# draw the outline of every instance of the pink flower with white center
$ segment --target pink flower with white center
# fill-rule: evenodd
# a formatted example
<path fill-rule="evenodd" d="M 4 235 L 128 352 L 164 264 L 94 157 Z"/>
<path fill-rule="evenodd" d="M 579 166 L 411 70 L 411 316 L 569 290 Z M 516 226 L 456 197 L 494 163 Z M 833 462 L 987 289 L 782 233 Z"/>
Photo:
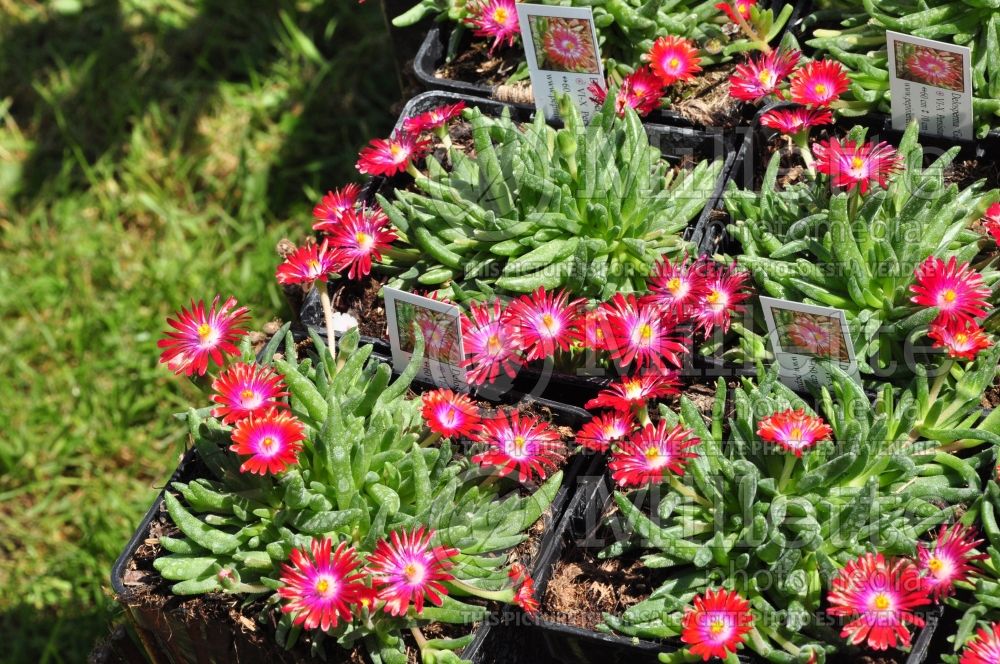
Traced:
<path fill-rule="evenodd" d="M 328 192 L 314 208 L 313 215 L 315 222 L 312 229 L 323 232 L 328 232 L 338 227 L 344 214 L 348 211 L 354 209 L 360 197 L 361 189 L 359 185 L 352 183 L 341 189 Z"/>
<path fill-rule="evenodd" d="M 306 438 L 304 425 L 292 415 L 276 408 L 272 408 L 260 415 L 253 414 L 237 422 L 232 435 L 233 444 L 229 449 L 242 456 L 251 456 L 241 466 L 240 471 L 259 475 L 281 473 L 288 467 L 298 462 L 298 454 L 302 448 L 302 441 Z"/>
<path fill-rule="evenodd" d="M 659 78 L 664 87 L 670 86 L 679 81 L 692 81 L 697 73 L 701 71 L 698 50 L 692 41 L 683 37 L 665 36 L 657 39 L 654 43 L 649 53 L 651 69 Z"/>
<path fill-rule="evenodd" d="M 565 449 L 557 432 L 550 426 L 534 417 L 517 413 L 500 412 L 496 417 L 485 420 L 477 441 L 486 445 L 487 451 L 473 456 L 472 461 L 481 466 L 495 466 L 501 478 L 517 471 L 519 481 L 526 482 L 533 476 L 542 481 L 561 464 L 565 457 Z"/>
<path fill-rule="evenodd" d="M 826 107 L 838 99 L 849 87 L 849 80 L 843 66 L 835 60 L 815 60 L 808 63 L 796 71 L 792 76 L 790 82 L 790 92 L 791 100 L 799 104 L 815 107 Z"/>
<path fill-rule="evenodd" d="M 572 344 L 580 341 L 582 337 L 580 327 L 586 299 L 569 300 L 569 294 L 564 289 L 554 293 L 546 293 L 544 288 L 540 287 L 530 295 L 523 295 L 509 304 L 507 310 L 509 324 L 515 328 L 525 357 L 529 361 L 552 357 L 557 350 L 567 351 Z"/>
<path fill-rule="evenodd" d="M 979 628 L 974 638 L 967 643 L 961 654 L 959 664 L 1000 664 L 1000 623 L 993 623 L 987 628 Z"/>
<path fill-rule="evenodd" d="M 420 140 L 419 137 L 405 132 L 398 132 L 388 139 L 374 139 L 359 154 L 359 159 L 356 165 L 357 170 L 365 175 L 390 177 L 408 169 L 412 161 L 421 158 L 428 151 L 430 144 L 430 140 Z"/>
<path fill-rule="evenodd" d="M 672 262 L 665 257 L 656 263 L 647 283 L 650 294 L 644 297 L 643 301 L 658 305 L 676 320 L 684 320 L 695 304 L 703 295 L 702 273 L 706 271 L 706 263 L 700 259 L 690 263 L 686 254 L 682 261 Z"/>
<path fill-rule="evenodd" d="M 596 56 L 592 46 L 589 23 L 578 19 L 566 19 L 549 17 L 548 22 L 548 27 L 542 39 L 542 47 L 548 61 L 568 71 L 591 71 L 597 68 Z"/>
<path fill-rule="evenodd" d="M 749 602 L 737 593 L 723 588 L 707 590 L 704 595 L 696 595 L 693 600 L 693 607 L 687 607 L 681 623 L 682 629 L 681 640 L 690 646 L 689 651 L 691 655 L 701 656 L 705 662 L 712 658 L 727 659 L 729 655 L 735 653 L 753 627 L 753 619 Z"/>
<path fill-rule="evenodd" d="M 693 316 L 697 329 L 701 329 L 706 339 L 716 325 L 728 332 L 732 313 L 740 313 L 745 309 L 741 303 L 751 296 L 745 289 L 748 278 L 748 273 L 736 269 L 735 262 L 730 267 L 708 263 L 705 270 L 702 295 L 696 303 Z"/>
<path fill-rule="evenodd" d="M 481 417 L 478 408 L 466 394 L 459 394 L 447 389 L 439 389 L 423 393 L 422 398 L 422 415 L 427 426 L 434 432 L 446 438 L 452 438 L 458 436 L 473 437 L 477 435 L 480 429 Z"/>
<path fill-rule="evenodd" d="M 582 447 L 599 452 L 606 452 L 612 443 L 622 439 L 630 433 L 635 426 L 635 420 L 629 412 L 614 411 L 608 413 L 597 415 L 581 427 L 580 431 L 576 435 L 576 442 Z"/>
<path fill-rule="evenodd" d="M 749 57 L 744 64 L 737 65 L 729 80 L 731 97 L 745 101 L 755 102 L 778 92 L 780 85 L 796 66 L 801 55 L 797 50 L 775 50 L 770 53 Z"/>
<path fill-rule="evenodd" d="M 412 117 L 405 118 L 403 125 L 403 131 L 414 135 L 438 129 L 444 126 L 449 122 L 460 115 L 465 106 L 465 102 L 461 101 L 454 104 L 446 104 Z"/>
<path fill-rule="evenodd" d="M 975 553 L 974 549 L 984 541 L 976 538 L 976 529 L 957 523 L 950 527 L 942 525 L 935 541 L 930 545 L 922 543 L 918 544 L 918 564 L 923 576 L 924 583 L 932 598 L 937 601 L 955 592 L 955 583 L 970 583 L 978 573 L 972 562 L 989 558 L 987 554 Z"/>
<path fill-rule="evenodd" d="M 698 457 L 697 453 L 687 450 L 701 443 L 700 439 L 694 436 L 692 431 L 679 425 L 669 428 L 664 420 L 660 420 L 656 425 L 648 424 L 634 436 L 621 443 L 612 453 L 608 466 L 616 483 L 620 486 L 642 486 L 650 483 L 662 481 L 667 474 L 671 473 L 682 476 L 689 460 Z"/>
<path fill-rule="evenodd" d="M 634 377 L 627 377 L 599 392 L 597 396 L 585 404 L 585 409 L 606 408 L 628 412 L 635 408 L 644 406 L 651 400 L 679 394 L 679 382 L 675 373 L 669 373 L 665 375 L 645 374 Z"/>
<path fill-rule="evenodd" d="M 524 362 L 516 350 L 522 345 L 517 335 L 517 328 L 511 325 L 509 317 L 501 308 L 499 300 L 495 300 L 491 306 L 479 304 L 474 302 L 470 304 L 470 316 L 462 315 L 462 330 L 464 350 L 467 356 L 460 366 L 466 369 L 469 382 L 473 384 L 493 383 L 502 371 L 512 378 L 516 376 L 518 370 Z"/>
<path fill-rule="evenodd" d="M 940 324 L 963 323 L 973 322 L 974 318 L 983 317 L 991 306 L 987 299 L 991 294 L 990 288 L 985 285 L 982 275 L 972 270 L 967 262 L 957 266 L 956 258 L 952 256 L 947 263 L 934 256 L 930 256 L 915 270 L 915 283 L 911 284 L 910 289 L 915 295 L 910 299 L 915 304 L 928 307 L 937 307 L 939 312 L 936 322 Z"/>
<path fill-rule="evenodd" d="M 606 311 L 602 308 L 598 308 L 587 311 L 584 316 L 583 327 L 583 343 L 584 347 L 595 351 L 607 350 L 608 346 L 608 342 L 611 337 L 610 325 L 607 320 Z"/>
<path fill-rule="evenodd" d="M 829 439 L 833 432 L 831 427 L 819 417 L 807 415 L 804 409 L 795 410 L 789 409 L 784 411 L 772 414 L 759 422 L 757 434 L 762 440 L 775 444 L 801 458 L 804 450 L 810 449 L 821 441 Z"/>
<path fill-rule="evenodd" d="M 832 589 L 828 596 L 829 607 L 826 611 L 832 616 L 854 618 L 842 629 L 841 636 L 854 646 L 866 642 L 871 649 L 882 650 L 897 646 L 910 647 L 911 635 L 908 625 L 922 627 L 925 621 L 913 611 L 917 608 L 932 603 L 918 570 L 910 560 L 902 558 L 887 559 L 881 554 L 866 553 L 863 557 L 848 562 L 831 582 Z"/>
<path fill-rule="evenodd" d="M 213 393 L 211 400 L 220 405 L 211 411 L 213 417 L 222 418 L 222 422 L 229 424 L 246 418 L 253 414 L 272 408 L 287 409 L 289 405 L 278 399 L 288 396 L 282 376 L 276 373 L 269 367 L 239 362 L 229 366 L 212 384 Z"/>
<path fill-rule="evenodd" d="M 775 129 L 786 135 L 793 135 L 815 126 L 827 125 L 833 122 L 832 112 L 828 109 L 808 109 L 804 107 L 790 109 L 777 109 L 769 111 L 762 116 L 761 125 Z"/>
<path fill-rule="evenodd" d="M 326 282 L 328 278 L 329 273 L 339 271 L 343 266 L 343 260 L 337 251 L 330 251 L 328 240 L 324 239 L 321 245 L 310 243 L 299 247 L 285 258 L 284 262 L 276 268 L 276 278 L 279 284 L 312 284 L 317 281 Z"/>
<path fill-rule="evenodd" d="M 624 117 L 627 108 L 632 108 L 642 117 L 646 116 L 658 106 L 662 93 L 662 84 L 658 76 L 647 66 L 642 66 L 624 78 L 616 94 L 615 104 L 616 114 L 620 117 Z M 604 94 L 600 94 L 600 100 L 596 93 L 593 98 L 603 105 L 604 99 Z"/>
<path fill-rule="evenodd" d="M 917 46 L 905 61 L 905 67 L 912 76 L 931 86 L 953 89 L 961 89 L 963 74 L 962 55 L 949 53 L 940 49 Z"/>
<path fill-rule="evenodd" d="M 480 0 L 476 2 L 470 2 L 467 6 L 470 22 L 475 28 L 474 35 L 482 37 L 493 38 L 494 42 L 490 50 L 491 53 L 504 44 L 509 47 L 513 46 L 514 42 L 520 31 L 519 22 L 514 0 Z"/>
<path fill-rule="evenodd" d="M 757 5 L 756 0 L 735 0 L 731 3 L 725 2 L 721 2 L 713 6 L 724 12 L 733 23 L 738 23 L 740 19 L 748 21 L 751 14 L 751 8 Z"/>
<path fill-rule="evenodd" d="M 946 348 L 949 356 L 954 359 L 974 360 L 980 351 L 987 349 L 992 345 L 989 338 L 975 322 L 967 321 L 960 322 L 954 321 L 948 324 L 932 323 L 929 327 L 928 336 L 934 341 L 933 348 Z"/>
<path fill-rule="evenodd" d="M 605 309 L 612 336 L 608 343 L 613 358 L 627 365 L 634 361 L 638 367 L 654 366 L 662 372 L 666 371 L 668 363 L 678 368 L 682 364 L 680 356 L 688 350 L 683 336 L 677 332 L 675 323 L 665 310 L 653 304 L 641 304 L 635 296 L 617 293 L 610 302 L 600 305 Z"/>
<path fill-rule="evenodd" d="M 816 160 L 816 168 L 819 172 L 829 175 L 834 186 L 844 187 L 851 192 L 856 186 L 862 194 L 866 194 L 872 182 L 876 182 L 883 188 L 887 187 L 889 177 L 902 169 L 902 162 L 895 149 L 886 142 L 859 144 L 853 141 L 845 141 L 841 143 L 839 139 L 832 138 L 813 145 L 812 150 Z"/>
<path fill-rule="evenodd" d="M 991 236 L 996 244 L 1000 245 L 1000 203 L 993 203 L 987 210 L 983 218 L 983 226 Z"/>
<path fill-rule="evenodd" d="M 447 590 L 441 583 L 455 578 L 447 571 L 454 565 L 452 559 L 460 553 L 457 549 L 442 546 L 430 547 L 434 532 L 421 527 L 411 532 L 393 531 L 390 535 L 391 543 L 385 540 L 379 541 L 373 554 L 368 557 L 368 571 L 378 592 L 377 598 L 385 602 L 384 610 L 394 616 L 405 615 L 412 601 L 417 615 L 422 612 L 425 600 L 436 606 L 442 606 L 442 596 L 447 595 Z"/>
<path fill-rule="evenodd" d="M 293 623 L 309 629 L 320 629 L 327 631 L 338 626 L 339 622 L 350 622 L 352 618 L 351 606 L 357 603 L 367 587 L 361 581 L 365 575 L 356 571 L 360 563 L 355 549 L 342 542 L 332 551 L 332 539 L 313 539 L 309 550 L 293 549 L 290 557 L 291 565 L 283 563 L 281 578 L 283 585 L 277 592 L 279 596 L 288 601 L 281 607 L 284 613 L 293 614 Z"/>
<path fill-rule="evenodd" d="M 386 216 L 380 209 L 362 208 L 345 212 L 339 225 L 334 229 L 328 230 L 327 240 L 340 261 L 340 270 L 349 266 L 348 278 L 353 280 L 358 279 L 370 273 L 373 261 L 381 261 L 382 253 L 397 237 Z"/>
<path fill-rule="evenodd" d="M 216 295 L 207 311 L 204 301 L 191 302 L 190 309 L 182 308 L 175 318 L 168 318 L 167 323 L 174 329 L 166 332 L 166 338 L 158 340 L 157 346 L 163 350 L 159 361 L 166 364 L 177 374 L 183 373 L 189 376 L 194 374 L 205 375 L 210 358 L 218 367 L 224 365 L 224 355 L 237 355 L 239 351 L 235 344 L 247 331 L 242 327 L 248 320 L 248 307 L 236 307 L 238 301 L 231 296 L 219 307 L 220 296 Z"/>

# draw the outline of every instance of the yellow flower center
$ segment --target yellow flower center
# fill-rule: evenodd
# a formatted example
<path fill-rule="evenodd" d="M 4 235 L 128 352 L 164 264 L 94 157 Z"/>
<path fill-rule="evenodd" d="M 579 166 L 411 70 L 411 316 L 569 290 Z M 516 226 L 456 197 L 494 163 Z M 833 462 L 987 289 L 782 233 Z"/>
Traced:
<path fill-rule="evenodd" d="M 738 4 L 737 7 L 740 14 L 744 16 L 747 16 L 749 11 L 749 6 L 746 4 Z"/>
<path fill-rule="evenodd" d="M 541 318 L 543 326 L 550 332 L 554 331 L 556 326 L 556 322 L 554 318 L 551 314 L 545 313 Z"/>
<path fill-rule="evenodd" d="M 653 335 L 653 331 L 651 326 L 647 323 L 648 324 L 642 324 L 639 329 L 640 340 L 643 342 L 649 342 Z"/>
<path fill-rule="evenodd" d="M 488 348 L 489 352 L 493 353 L 497 353 L 501 351 L 502 347 L 501 342 L 498 336 L 494 334 L 489 337 L 487 343 Z"/>
<path fill-rule="evenodd" d="M 206 323 L 202 323 L 197 329 L 197 333 L 200 339 L 203 341 L 207 340 L 212 334 L 212 329 L 210 325 Z"/>
<path fill-rule="evenodd" d="M 669 280 L 666 285 L 667 289 L 672 293 L 676 293 L 681 287 L 681 281 L 678 277 L 674 277 Z"/>
<path fill-rule="evenodd" d="M 358 231 L 355 235 L 355 241 L 361 248 L 366 249 L 370 247 L 373 243 L 373 239 L 372 236 L 364 232 Z"/>
<path fill-rule="evenodd" d="M 420 582 L 423 578 L 423 569 L 413 563 L 409 563 L 403 568 L 403 573 L 408 582 L 413 583 Z"/>
<path fill-rule="evenodd" d="M 319 261 L 315 260 L 311 260 L 309 261 L 308 262 L 308 266 L 310 270 L 317 270 L 321 267 Z"/>
<path fill-rule="evenodd" d="M 814 86 L 814 90 L 816 94 L 823 95 L 827 93 L 827 86 L 821 83 Z"/>
<path fill-rule="evenodd" d="M 392 143 L 389 148 L 390 153 L 393 158 L 399 158 L 404 151 L 401 145 L 396 143 Z"/>
<path fill-rule="evenodd" d="M 679 67 L 680 63 L 679 59 L 676 57 L 672 57 L 669 61 L 668 63 L 671 68 L 675 68 Z"/>
<path fill-rule="evenodd" d="M 660 450 L 654 446 L 649 446 L 644 452 L 645 458 L 649 461 L 654 461 L 660 457 Z"/>
<path fill-rule="evenodd" d="M 627 398 L 634 399 L 642 396 L 642 386 L 640 382 L 636 380 L 632 380 L 624 382 L 624 391 Z"/>
<path fill-rule="evenodd" d="M 527 442 L 524 436 L 514 436 L 513 443 L 514 450 L 516 454 L 523 454 L 525 450 L 526 444 Z"/>
<path fill-rule="evenodd" d="M 858 156 L 856 156 L 851 159 L 851 164 L 854 169 L 861 169 L 864 165 L 864 161 Z"/>
<path fill-rule="evenodd" d="M 715 304 L 719 302 L 722 297 L 718 290 L 712 290 L 706 297 L 707 302 L 710 304 Z"/>
<path fill-rule="evenodd" d="M 508 16 L 508 12 L 505 8 L 501 7 L 497 7 L 493 13 L 493 21 L 499 24 L 503 24 L 507 22 Z"/>
<path fill-rule="evenodd" d="M 710 633 L 714 636 L 718 636 L 723 632 L 725 628 L 725 622 L 721 619 L 717 618 L 711 621 L 709 628 Z"/>
<path fill-rule="evenodd" d="M 326 578 L 320 578 L 315 585 L 315 590 L 318 594 L 323 595 L 328 594 L 331 590 L 331 585 L 330 581 Z"/>
<path fill-rule="evenodd" d="M 928 568 L 935 574 L 939 572 L 943 567 L 943 563 L 940 559 L 936 557 L 932 557 L 927 564 Z"/>
<path fill-rule="evenodd" d="M 249 389 L 245 389 L 240 392 L 240 398 L 244 401 L 249 400 L 254 397 L 254 392 Z"/>
<path fill-rule="evenodd" d="M 274 446 L 276 442 L 272 437 L 268 436 L 261 440 L 260 446 L 266 451 L 270 451 L 273 446 Z"/>
<path fill-rule="evenodd" d="M 945 301 L 949 303 L 953 302 L 957 297 L 955 292 L 951 289 L 947 289 L 943 292 L 942 296 Z"/>
<path fill-rule="evenodd" d="M 801 440 L 803 431 L 798 427 L 794 427 L 790 432 L 790 438 L 793 440 Z"/>
<path fill-rule="evenodd" d="M 963 332 L 960 332 L 955 335 L 955 342 L 958 344 L 965 344 L 969 339 L 967 334 Z"/>
<path fill-rule="evenodd" d="M 873 602 L 875 609 L 880 611 L 884 611 L 889 609 L 891 605 L 891 601 L 889 597 L 884 593 L 878 593 L 875 597 Z"/>
<path fill-rule="evenodd" d="M 774 77 L 773 71 L 769 69 L 763 69 L 758 75 L 758 81 L 762 84 L 766 86 L 772 85 Z"/>

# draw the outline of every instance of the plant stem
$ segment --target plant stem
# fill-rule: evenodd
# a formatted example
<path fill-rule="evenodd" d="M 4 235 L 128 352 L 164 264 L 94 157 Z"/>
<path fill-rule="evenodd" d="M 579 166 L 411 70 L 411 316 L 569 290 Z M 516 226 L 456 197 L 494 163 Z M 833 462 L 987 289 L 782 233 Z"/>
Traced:
<path fill-rule="evenodd" d="M 942 367 L 941 373 L 935 377 L 935 381 L 928 394 L 928 403 L 931 404 L 936 400 L 941 389 L 954 364 L 954 359 L 949 358 Z"/>
<path fill-rule="evenodd" d="M 316 281 L 314 287 L 319 289 L 320 298 L 323 310 L 326 330 L 328 349 L 333 359 L 337 360 L 336 345 L 336 339 L 334 329 L 332 304 L 330 300 L 326 282 Z"/>
<path fill-rule="evenodd" d="M 415 180 L 419 178 L 423 177 L 423 175 L 416 167 L 414 163 L 411 161 L 407 163 L 406 172 L 412 176 Z"/>
<path fill-rule="evenodd" d="M 427 640 L 422 633 L 419 627 L 414 626 L 410 628 L 410 630 L 417 644 L 418 648 L 422 651 L 426 648 L 427 644 Z"/>
<path fill-rule="evenodd" d="M 787 484 L 790 479 L 796 464 L 798 457 L 794 454 L 786 453 L 782 473 L 779 480 L 777 488 L 779 492 L 783 492 Z"/>
<path fill-rule="evenodd" d="M 469 594 L 483 599 L 496 601 L 504 603 L 512 603 L 514 596 L 514 589 L 510 588 L 496 591 L 491 591 L 475 587 L 465 583 L 456 578 L 452 578 L 445 583 Z"/>
<path fill-rule="evenodd" d="M 752 42 L 759 42 L 762 52 L 769 55 L 772 51 L 772 49 L 762 37 L 758 36 L 756 32 L 739 12 L 738 10 L 734 10 L 734 14 L 737 20 L 737 23 L 742 30 Z"/>
<path fill-rule="evenodd" d="M 708 509 L 712 509 L 713 507 L 712 503 L 703 497 L 697 494 L 695 491 L 681 483 L 675 475 L 671 475 L 669 482 L 669 485 L 677 492 L 682 495 L 691 499 L 700 505 Z"/>
<path fill-rule="evenodd" d="M 420 443 L 420 446 L 425 448 L 430 446 L 437 442 L 441 438 L 441 434 L 437 432 L 431 431 L 427 437 Z"/>
<path fill-rule="evenodd" d="M 636 413 L 638 421 L 640 425 L 644 426 L 651 423 L 648 410 L 648 404 L 644 402 L 641 406 L 638 407 Z"/>

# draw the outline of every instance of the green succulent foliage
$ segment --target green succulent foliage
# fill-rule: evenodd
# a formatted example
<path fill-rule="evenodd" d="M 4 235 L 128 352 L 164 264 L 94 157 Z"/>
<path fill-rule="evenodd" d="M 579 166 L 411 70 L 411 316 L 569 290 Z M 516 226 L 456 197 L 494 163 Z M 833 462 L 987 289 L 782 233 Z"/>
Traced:
<path fill-rule="evenodd" d="M 819 663 L 844 644 L 834 629 L 811 618 L 819 614 L 832 577 L 848 561 L 875 549 L 889 555 L 913 555 L 919 537 L 955 516 L 961 505 L 973 503 L 982 492 L 976 468 L 983 458 L 962 459 L 942 449 L 951 436 L 934 437 L 916 432 L 918 394 L 896 401 L 887 385 L 873 404 L 857 384 L 833 366 L 835 380 L 832 392 L 824 388 L 820 401 L 823 418 L 833 429 L 832 439 L 807 450 L 800 459 L 760 440 L 756 434 L 761 419 L 787 409 L 803 409 L 808 415 L 817 415 L 805 401 L 778 381 L 776 371 L 764 372 L 758 384 L 746 378 L 731 394 L 734 411 L 724 438 L 725 381 L 719 379 L 714 412 L 708 425 L 694 403 L 682 396 L 677 414 L 662 406 L 660 412 L 670 425 L 680 422 L 700 438 L 699 456 L 687 465 L 684 486 L 663 487 L 665 492 L 649 514 L 624 492 L 613 496 L 631 540 L 614 544 L 598 554 L 606 559 L 638 547 L 646 551 L 641 560 L 649 568 L 674 568 L 668 580 L 645 600 L 617 616 L 605 613 L 605 628 L 641 638 L 671 638 L 680 635 L 680 617 L 696 595 L 719 585 L 737 591 L 749 600 L 757 621 L 746 645 L 769 662 L 805 663 L 814 652 Z M 995 429 L 987 432 L 977 403 L 956 414 L 978 438 L 1000 443 Z M 684 653 L 661 654 L 663 662 L 687 661 Z"/>
<path fill-rule="evenodd" d="M 622 77 L 641 64 L 641 56 L 648 52 L 658 37 L 670 35 L 690 38 L 704 49 L 702 65 L 728 61 L 734 54 L 762 48 L 761 42 L 748 40 L 745 35 L 734 27 L 724 13 L 715 7 L 717 0 L 539 0 L 535 4 L 564 7 L 592 7 L 601 52 L 605 58 L 605 68 L 614 77 Z M 392 21 L 398 27 L 410 26 L 428 16 L 458 24 L 458 29 L 453 32 L 448 51 L 449 60 L 455 56 L 465 27 L 468 23 L 473 0 L 422 0 Z M 771 10 L 754 7 L 749 20 L 766 43 L 773 41 L 781 31 L 793 11 L 793 3 L 786 3 L 777 15 Z M 523 65 L 514 78 L 524 78 L 528 73 Z"/>
<path fill-rule="evenodd" d="M 416 179 L 417 192 L 397 188 L 392 200 L 380 195 L 378 200 L 404 242 L 420 251 L 401 251 L 381 265 L 399 272 L 389 285 L 405 288 L 439 286 L 443 295 L 458 301 L 534 291 L 537 287 L 565 288 L 577 296 L 606 300 L 616 292 L 644 292 L 645 276 L 660 256 L 675 256 L 694 248 L 680 236 L 708 201 L 721 171 L 722 161 L 702 161 L 686 172 L 674 168 L 651 146 L 638 116 L 630 108 L 624 118 L 617 118 L 610 100 L 587 127 L 568 96 L 560 98 L 560 110 L 566 126 L 558 130 L 548 126 L 540 113 L 530 125 L 520 126 L 509 117 L 487 118 L 477 109 L 467 109 L 463 115 L 471 125 L 475 154 L 470 156 L 452 147 L 448 155 L 449 169 L 432 157 L 427 159 L 427 175 Z"/>
<path fill-rule="evenodd" d="M 326 537 L 349 542 L 363 555 L 394 530 L 428 527 L 437 531 L 433 543 L 460 549 L 452 574 L 468 586 L 495 593 L 508 587 L 505 551 L 526 539 L 526 531 L 550 505 L 561 484 L 562 472 L 555 474 L 531 495 L 500 498 L 502 483 L 491 484 L 453 454 L 448 439 L 435 446 L 421 447 L 428 434 L 421 416 L 421 401 L 406 394 L 424 351 L 419 333 L 412 364 L 393 382 L 389 365 L 370 360 L 371 346 L 358 347 L 358 332 L 354 330 L 342 336 L 335 361 L 314 334 L 317 355 L 298 361 L 294 343 L 288 334 L 283 359 L 273 358 L 277 343 L 264 352 L 265 361 L 285 376 L 292 412 L 307 426 L 307 441 L 297 465 L 276 477 L 240 473 L 240 458 L 228 450 L 232 429 L 203 412 L 188 411 L 186 418 L 192 443 L 209 472 L 207 477 L 172 484 L 164 499 L 169 516 L 182 535 L 159 538 L 165 552 L 153 564 L 178 596 L 218 592 L 246 595 L 267 595 L 280 587 L 280 565 L 288 560 L 293 548 L 307 548 L 313 538 Z M 469 624 L 486 618 L 486 608 L 456 599 L 453 591 L 440 607 L 426 606 L 421 613 L 395 618 L 378 612 L 362 624 L 344 625 L 328 636 L 347 648 L 363 641 L 380 664 L 404 664 L 407 658 L 398 630 L 430 622 Z M 423 650 L 424 662 L 442 664 L 461 661 L 452 651 L 467 644 L 469 639 L 437 640 Z M 290 648 L 300 633 L 284 616 L 279 628 L 278 638 Z M 253 361 L 253 354 L 245 348 L 244 361 Z M 317 635 L 312 647 L 317 648 L 324 636 Z M 275 594 L 268 604 L 279 602 Z"/>
<path fill-rule="evenodd" d="M 922 168 L 923 149 L 917 142 L 917 125 L 907 128 L 897 150 L 905 162 L 904 170 L 891 179 L 887 189 L 875 187 L 865 195 L 832 192 L 826 176 L 804 180 L 780 189 L 778 182 L 780 154 L 771 157 L 759 192 L 739 189 L 731 182 L 723 200 L 733 221 L 726 229 L 741 245 L 742 254 L 735 259 L 751 272 L 760 294 L 845 310 L 862 372 L 896 367 L 905 372 L 904 342 L 919 339 L 937 314 L 937 308 L 921 308 L 910 301 L 915 268 L 931 255 L 947 260 L 952 255 L 960 262 L 972 262 L 980 254 L 980 234 L 970 228 L 990 204 L 1000 199 L 1000 190 L 985 191 L 981 182 L 960 190 L 956 184 L 945 185 L 943 173 L 958 153 L 958 146 L 947 151 L 926 168 Z M 744 340 L 730 352 L 737 357 L 761 351 L 764 338 L 736 325 Z M 1000 273 L 992 262 L 978 266 L 986 284 L 993 289 L 992 302 L 1000 285 Z M 864 127 L 853 127 L 846 139 L 863 142 L 867 134 Z"/>
<path fill-rule="evenodd" d="M 983 136 L 992 127 L 1000 127 L 1000 3 L 995 0 L 829 0 L 819 3 L 804 25 L 814 28 L 806 44 L 817 51 L 817 56 L 839 60 L 849 72 L 852 84 L 844 98 L 850 103 L 839 111 L 845 115 L 862 115 L 873 111 L 890 112 L 889 73 L 885 31 L 889 30 L 968 47 L 972 50 L 973 106 L 978 136 Z"/>

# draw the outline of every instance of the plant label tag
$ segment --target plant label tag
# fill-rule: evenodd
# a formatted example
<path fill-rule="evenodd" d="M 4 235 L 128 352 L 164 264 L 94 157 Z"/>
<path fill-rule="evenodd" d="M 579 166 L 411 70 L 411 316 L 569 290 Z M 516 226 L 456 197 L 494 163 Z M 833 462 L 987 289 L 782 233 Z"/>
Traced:
<path fill-rule="evenodd" d="M 832 387 L 832 377 L 826 367 L 828 363 L 835 364 L 860 384 L 861 380 L 845 312 L 836 308 L 818 306 L 762 296 L 760 300 L 772 349 L 779 367 L 779 377 L 784 384 L 797 391 L 808 392 L 819 386 Z"/>
<path fill-rule="evenodd" d="M 918 120 L 921 133 L 941 136 L 952 139 L 969 140 L 974 139 L 972 89 L 971 48 L 916 37 L 887 30 L 887 39 L 892 125 L 895 129 L 904 130 L 911 121 Z"/>
<path fill-rule="evenodd" d="M 467 391 L 466 372 L 460 365 L 464 358 L 464 353 L 461 329 L 461 312 L 458 306 L 388 287 L 383 287 L 385 306 L 394 370 L 399 373 L 406 369 L 412 360 L 417 329 L 423 335 L 425 347 L 423 364 L 416 377 L 425 382 L 459 391 Z"/>
<path fill-rule="evenodd" d="M 597 102 L 592 99 L 588 87 L 595 82 L 604 88 L 605 82 L 592 9 L 516 3 L 518 18 L 536 106 L 549 120 L 558 118 L 557 93 L 568 94 L 580 111 L 584 122 L 588 123 L 598 108 Z"/>

